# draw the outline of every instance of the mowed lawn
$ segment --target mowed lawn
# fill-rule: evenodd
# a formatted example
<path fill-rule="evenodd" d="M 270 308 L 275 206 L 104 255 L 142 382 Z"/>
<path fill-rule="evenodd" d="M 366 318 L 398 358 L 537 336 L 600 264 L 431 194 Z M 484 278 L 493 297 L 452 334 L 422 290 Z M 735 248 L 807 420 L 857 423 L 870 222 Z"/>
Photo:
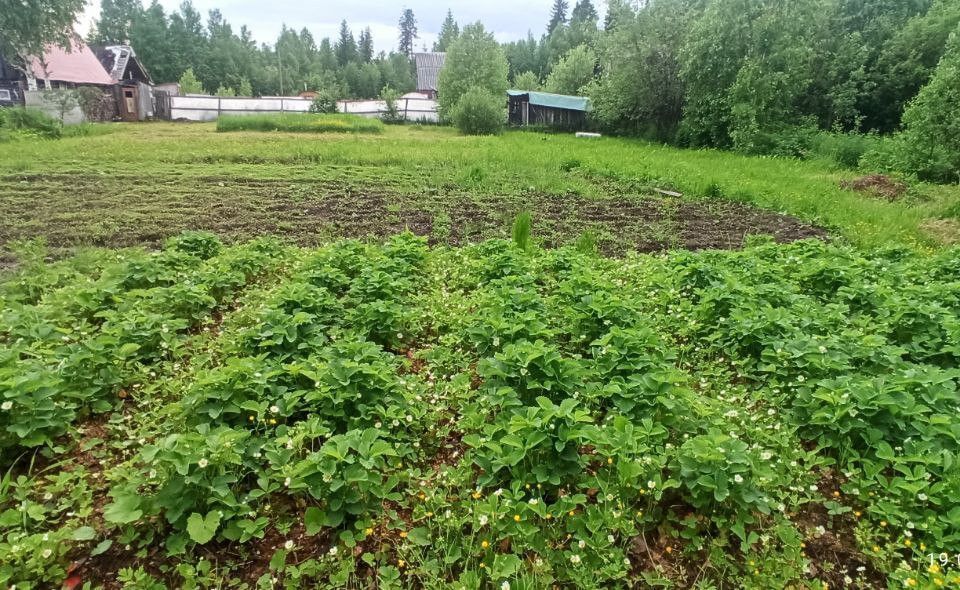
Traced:
<path fill-rule="evenodd" d="M 588 230 L 607 251 L 735 247 L 749 234 L 773 234 L 780 242 L 820 234 L 819 227 L 834 237 L 868 248 L 892 243 L 933 247 L 957 239 L 960 192 L 956 187 L 912 186 L 908 193 L 894 201 L 841 189 L 840 182 L 860 174 L 835 169 L 826 163 L 750 157 L 711 150 L 684 150 L 621 138 L 579 139 L 572 136 L 514 132 L 497 137 L 462 137 L 451 129 L 431 127 L 390 127 L 378 136 L 244 132 L 217 133 L 213 124 L 153 123 L 103 125 L 92 137 L 0 143 L 0 245 L 43 236 L 54 250 L 86 245 L 101 246 L 155 245 L 184 229 L 209 229 L 232 241 L 272 233 L 308 245 L 339 237 L 386 236 L 408 228 L 439 243 L 460 243 L 507 235 L 511 218 L 524 209 L 533 212 L 535 236 L 546 245 L 569 243 Z M 682 199 L 658 191 L 682 192 Z"/>

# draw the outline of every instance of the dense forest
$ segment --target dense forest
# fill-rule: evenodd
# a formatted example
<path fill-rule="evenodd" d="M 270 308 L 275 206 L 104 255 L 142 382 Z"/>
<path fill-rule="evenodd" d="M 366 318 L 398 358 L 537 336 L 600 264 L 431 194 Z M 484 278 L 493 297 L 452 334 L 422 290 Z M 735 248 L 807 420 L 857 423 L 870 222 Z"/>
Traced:
<path fill-rule="evenodd" d="M 729 148 L 748 153 L 801 156 L 824 134 L 839 139 L 838 160 L 857 162 L 872 149 L 877 168 L 908 169 L 931 180 L 955 180 L 960 163 L 939 148 L 905 149 L 910 129 L 933 124 L 946 142 L 955 129 L 933 116 L 959 112 L 960 96 L 956 73 L 960 42 L 948 43 L 960 24 L 960 3 L 955 0 L 645 0 L 609 0 L 603 19 L 591 0 L 557 0 L 541 34 L 501 45 L 512 87 L 591 96 L 594 122 L 607 131 L 635 135 L 684 146 Z M 271 95 L 318 89 L 341 98 L 377 97 L 386 86 L 404 93 L 415 86 L 409 54 L 419 48 L 416 16 L 409 9 L 400 14 L 397 51 L 376 54 L 369 28 L 356 36 L 344 20 L 338 38 L 316 41 L 308 30 L 283 29 L 275 43 L 257 45 L 245 25 L 236 32 L 217 10 L 210 11 L 205 21 L 188 0 L 170 15 L 155 1 L 147 8 L 137 0 L 103 0 L 101 17 L 90 36 L 93 43 L 130 41 L 157 81 L 185 80 L 210 93 Z M 462 29 L 449 11 L 432 50 L 445 51 L 459 39 Z M 929 83 L 940 96 L 932 104 L 917 95 Z M 907 128 L 898 141 L 880 145 L 874 135 L 890 135 Z"/>

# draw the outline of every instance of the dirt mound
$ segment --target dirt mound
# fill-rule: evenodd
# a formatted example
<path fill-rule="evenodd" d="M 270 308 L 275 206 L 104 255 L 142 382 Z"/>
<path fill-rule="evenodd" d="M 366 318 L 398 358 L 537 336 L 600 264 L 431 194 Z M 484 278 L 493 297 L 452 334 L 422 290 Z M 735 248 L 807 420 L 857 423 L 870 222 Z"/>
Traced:
<path fill-rule="evenodd" d="M 897 200 L 907 192 L 908 188 L 906 184 L 881 174 L 874 174 L 847 181 L 843 181 L 839 184 L 841 188 L 854 191 L 889 200 Z"/>

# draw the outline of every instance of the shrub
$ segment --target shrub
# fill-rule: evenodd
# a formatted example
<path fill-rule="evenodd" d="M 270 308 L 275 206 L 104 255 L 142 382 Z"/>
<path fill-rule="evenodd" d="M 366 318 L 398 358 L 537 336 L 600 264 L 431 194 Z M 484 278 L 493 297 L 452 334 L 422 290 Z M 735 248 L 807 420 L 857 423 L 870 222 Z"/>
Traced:
<path fill-rule="evenodd" d="M 941 146 L 929 145 L 924 149 L 917 149 L 916 139 L 911 139 L 903 133 L 878 141 L 873 148 L 863 155 L 860 163 L 862 168 L 875 172 L 905 174 L 930 182 L 947 182 L 956 181 L 957 177 L 953 170 L 948 153 Z"/>
<path fill-rule="evenodd" d="M 0 121 L 0 126 L 11 131 L 18 131 L 26 135 L 31 135 L 49 138 L 60 138 L 62 130 L 60 123 L 56 120 L 38 109 L 17 107 L 3 110 L 3 115 Z"/>
<path fill-rule="evenodd" d="M 467 91 L 455 105 L 451 114 L 451 119 L 455 126 L 463 133 L 469 135 L 492 135 L 500 133 L 505 123 L 505 109 L 500 98 L 479 87 L 474 87 Z"/>
<path fill-rule="evenodd" d="M 400 113 L 397 102 L 400 97 L 400 93 L 388 85 L 381 92 L 380 98 L 385 102 L 385 111 L 380 115 L 380 119 L 384 122 L 390 124 L 399 124 L 404 122 L 404 116 Z"/>
<path fill-rule="evenodd" d="M 849 169 L 856 169 L 864 155 L 880 143 L 875 136 L 853 133 L 829 133 L 825 132 L 817 135 L 812 144 L 812 154 L 831 161 L 841 167 Z"/>
<path fill-rule="evenodd" d="M 240 131 L 275 131 L 321 133 L 379 133 L 383 131 L 384 126 L 381 121 L 362 117 L 355 115 L 340 115 L 297 113 L 295 114 L 246 115 L 228 115 L 222 116 L 218 119 L 217 130 L 221 132 Z"/>
<path fill-rule="evenodd" d="M 329 92 L 324 90 L 320 90 L 309 107 L 309 113 L 320 114 L 334 114 L 339 112 L 337 102 L 336 96 Z"/>

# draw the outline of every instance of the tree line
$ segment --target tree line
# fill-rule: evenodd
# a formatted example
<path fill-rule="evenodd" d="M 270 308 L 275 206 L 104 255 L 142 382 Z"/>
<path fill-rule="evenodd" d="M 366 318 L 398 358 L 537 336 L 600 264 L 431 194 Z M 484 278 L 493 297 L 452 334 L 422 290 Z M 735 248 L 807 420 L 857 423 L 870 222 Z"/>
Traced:
<path fill-rule="evenodd" d="M 185 81 L 189 92 L 247 96 L 294 94 L 306 90 L 321 90 L 339 98 L 376 98 L 386 86 L 403 93 L 412 90 L 415 82 L 409 57 L 417 37 L 416 17 L 410 9 L 402 11 L 398 52 L 376 53 L 371 30 L 367 28 L 355 35 L 346 21 L 342 21 L 337 39 L 324 38 L 318 43 L 305 27 L 298 31 L 284 25 L 274 44 L 257 44 L 246 26 L 235 29 L 216 8 L 210 11 L 205 20 L 189 0 L 184 0 L 179 9 L 167 14 L 156 0 L 145 8 L 139 0 L 102 0 L 100 16 L 87 40 L 92 44 L 131 44 L 155 82 Z"/>

